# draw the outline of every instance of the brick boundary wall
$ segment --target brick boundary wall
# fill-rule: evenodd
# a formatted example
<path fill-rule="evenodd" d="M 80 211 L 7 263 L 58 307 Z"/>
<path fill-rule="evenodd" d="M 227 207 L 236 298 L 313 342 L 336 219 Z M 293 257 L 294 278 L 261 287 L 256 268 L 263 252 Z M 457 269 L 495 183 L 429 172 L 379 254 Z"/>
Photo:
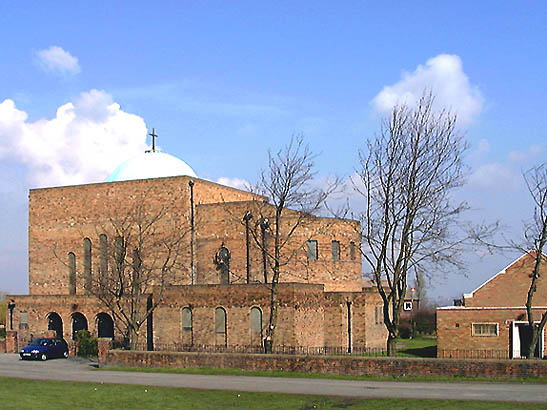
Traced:
<path fill-rule="evenodd" d="M 531 377 L 547 377 L 547 361 L 505 360 L 478 360 L 444 359 L 342 357 L 324 356 L 299 356 L 252 354 L 151 352 L 112 350 L 102 350 L 99 359 L 101 365 L 122 365 L 136 367 L 159 367 L 192 368 L 206 367 L 221 368 L 233 368 L 249 370 L 280 370 L 330 374 L 388 376 L 458 376 L 504 378 Z"/>

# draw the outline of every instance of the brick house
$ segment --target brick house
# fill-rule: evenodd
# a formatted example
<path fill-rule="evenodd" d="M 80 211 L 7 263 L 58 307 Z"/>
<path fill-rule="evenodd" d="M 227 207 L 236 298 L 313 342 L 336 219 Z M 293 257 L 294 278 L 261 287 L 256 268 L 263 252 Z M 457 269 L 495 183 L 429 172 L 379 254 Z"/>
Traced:
<path fill-rule="evenodd" d="M 261 346 L 269 313 L 269 288 L 265 284 L 261 250 L 254 242 L 248 243 L 241 219 L 259 200 L 267 208 L 267 199 L 248 192 L 198 178 L 188 166 L 165 176 L 153 169 L 145 169 L 160 156 L 152 150 L 137 161 L 138 178 L 127 176 L 127 168 L 115 171 L 116 177 L 126 172 L 123 178 L 109 178 L 110 182 L 29 190 L 29 295 L 8 295 L 12 308 L 8 314 L 9 350 L 25 344 L 33 337 L 55 333 L 70 342 L 76 330 L 87 329 L 96 337 L 121 338 L 111 313 L 96 298 L 86 293 L 85 284 L 94 275 L 99 275 L 102 259 L 104 233 L 99 230 L 113 213 L 123 214 L 131 199 L 146 191 L 153 208 L 169 203 L 182 224 L 189 223 L 191 214 L 195 216 L 194 235 L 186 237 L 188 252 L 184 255 L 183 268 L 170 278 L 160 304 L 148 321 L 143 343 L 149 349 L 159 349 L 168 345 L 190 346 Z M 381 300 L 373 288 L 364 286 L 361 277 L 361 261 L 357 246 L 360 242 L 358 221 L 312 217 L 304 229 L 297 231 L 289 248 L 295 255 L 281 273 L 279 291 L 279 317 L 275 341 L 277 346 L 350 349 L 383 348 L 387 335 L 384 325 L 375 318 Z M 223 245 L 231 253 L 229 277 L 222 277 L 212 260 Z M 297 216 L 297 211 L 286 210 L 286 221 Z M 159 296 L 152 291 L 149 301 Z M 146 171 L 154 178 L 146 178 Z"/>
<path fill-rule="evenodd" d="M 438 357 L 485 357 L 518 358 L 522 357 L 522 347 L 531 336 L 527 318 L 525 305 L 535 258 L 533 253 L 526 253 L 470 293 L 464 295 L 463 306 L 437 307 L 437 329 Z M 547 309 L 547 266 L 543 262 L 534 299 L 533 311 L 537 320 Z M 544 330 L 537 344 L 535 355 L 539 357 L 547 356 L 545 345 L 545 332 Z"/>

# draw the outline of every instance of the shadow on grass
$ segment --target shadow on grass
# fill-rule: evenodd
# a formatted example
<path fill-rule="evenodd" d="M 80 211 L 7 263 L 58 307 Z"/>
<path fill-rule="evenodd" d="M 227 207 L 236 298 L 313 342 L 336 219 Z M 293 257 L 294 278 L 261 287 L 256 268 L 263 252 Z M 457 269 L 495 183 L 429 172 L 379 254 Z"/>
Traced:
<path fill-rule="evenodd" d="M 398 350 L 397 355 L 400 356 L 414 357 L 431 358 L 436 358 L 437 354 L 437 345 L 429 346 L 418 348 L 414 348 L 402 349 Z"/>

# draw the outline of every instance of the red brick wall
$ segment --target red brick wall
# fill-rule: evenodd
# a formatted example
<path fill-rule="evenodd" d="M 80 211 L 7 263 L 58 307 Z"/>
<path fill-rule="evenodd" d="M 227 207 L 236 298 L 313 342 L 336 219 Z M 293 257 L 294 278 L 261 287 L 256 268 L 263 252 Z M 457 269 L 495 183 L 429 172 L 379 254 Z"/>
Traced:
<path fill-rule="evenodd" d="M 463 307 L 437 308 L 437 349 L 439 357 L 448 355 L 450 351 L 468 351 L 468 356 L 477 354 L 481 351 L 493 350 L 504 353 L 506 357 L 510 357 L 512 320 L 526 320 L 526 309 L 487 309 Z M 498 325 L 499 332 L 497 336 L 472 336 L 472 323 L 494 323 Z M 538 318 L 544 309 L 536 309 L 535 312 Z"/>
<path fill-rule="evenodd" d="M 392 358 L 341 357 L 306 356 L 223 354 L 140 352 L 109 350 L 100 364 L 105 365 L 123 365 L 141 367 L 171 367 L 194 368 L 204 367 L 225 368 L 233 368 L 251 370 L 278 370 L 349 375 L 400 376 L 456 376 L 510 378 L 525 377 L 547 377 L 547 363 L 535 361 L 485 360 L 451 360 L 429 359 Z"/>
<path fill-rule="evenodd" d="M 526 302 L 527 294 L 531 280 L 529 276 L 533 271 L 534 263 L 534 255 L 526 254 L 513 263 L 503 272 L 494 277 L 475 292 L 472 297 L 465 297 L 465 306 L 470 307 L 483 306 L 504 307 L 523 307 Z M 547 306 L 547 263 L 541 264 L 540 277 L 537 284 L 537 290 L 534 296 L 534 306 Z"/>

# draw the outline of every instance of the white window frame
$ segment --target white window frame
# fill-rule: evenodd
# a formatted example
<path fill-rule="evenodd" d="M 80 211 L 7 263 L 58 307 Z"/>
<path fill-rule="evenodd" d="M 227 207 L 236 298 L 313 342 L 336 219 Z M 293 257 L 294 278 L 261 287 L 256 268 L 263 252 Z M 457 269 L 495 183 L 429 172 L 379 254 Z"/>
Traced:
<path fill-rule="evenodd" d="M 473 322 L 471 325 L 471 332 L 473 337 L 495 337 L 499 336 L 499 323 L 495 322 Z M 496 331 L 495 329 L 495 334 L 479 334 L 475 333 L 475 326 L 477 325 L 495 325 Z"/>
<path fill-rule="evenodd" d="M 403 310 L 405 311 L 409 311 L 413 310 L 413 302 L 409 301 L 405 301 L 403 306 Z"/>

